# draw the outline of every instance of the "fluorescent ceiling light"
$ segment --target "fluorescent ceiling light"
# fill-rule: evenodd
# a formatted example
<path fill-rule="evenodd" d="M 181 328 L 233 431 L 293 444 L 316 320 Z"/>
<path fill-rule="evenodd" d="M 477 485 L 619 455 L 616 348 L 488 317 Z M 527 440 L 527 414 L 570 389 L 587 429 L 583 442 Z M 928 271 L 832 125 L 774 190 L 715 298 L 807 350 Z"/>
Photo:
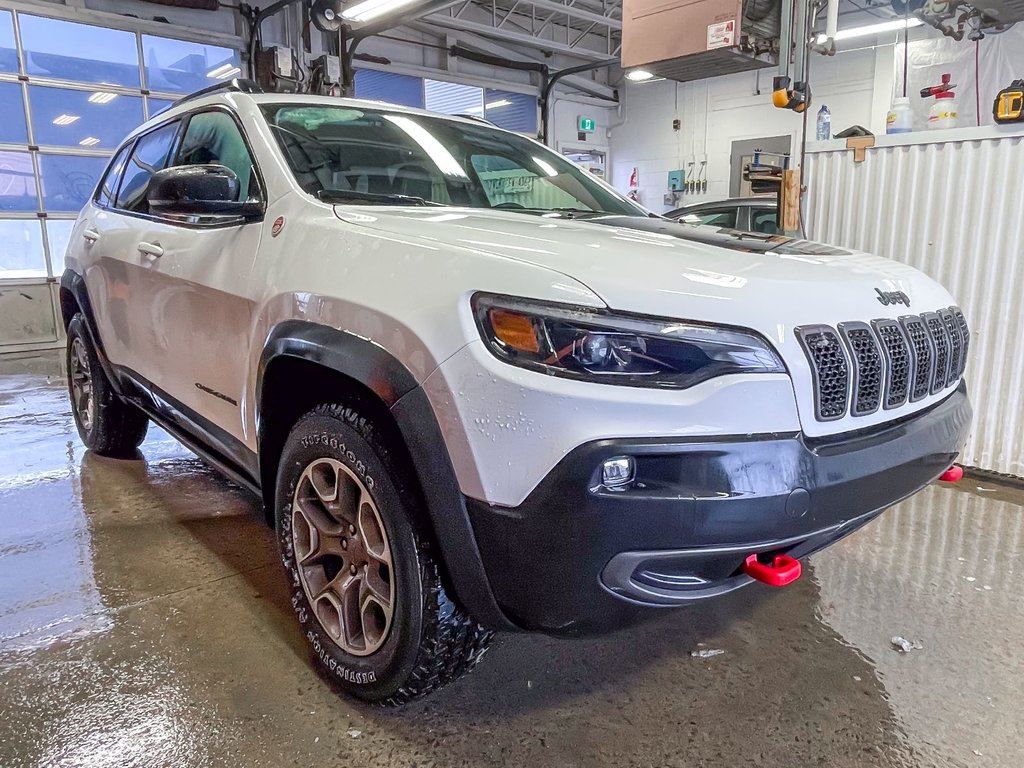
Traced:
<path fill-rule="evenodd" d="M 635 82 L 640 82 L 652 79 L 656 76 L 647 70 L 637 69 L 626 73 L 627 80 L 628 79 Z"/>
<path fill-rule="evenodd" d="M 89 136 L 80 141 L 79 144 L 82 146 L 93 146 L 100 143 L 100 139 L 95 137 Z"/>
<path fill-rule="evenodd" d="M 348 21 L 364 22 L 374 19 L 414 3 L 417 0 L 364 0 L 343 10 L 341 16 Z"/>
<path fill-rule="evenodd" d="M 51 122 L 55 125 L 62 126 L 70 125 L 80 119 L 80 115 L 60 114 Z"/>
<path fill-rule="evenodd" d="M 838 41 L 902 30 L 919 26 L 925 23 L 916 17 L 907 19 L 900 19 L 869 25 L 839 30 L 835 36 L 835 40 Z M 826 35 L 820 33 L 817 38 L 817 44 L 824 44 L 828 39 Z"/>
<path fill-rule="evenodd" d="M 117 98 L 117 93 L 98 91 L 91 94 L 87 100 L 91 103 L 103 105 L 107 104 Z"/>
<path fill-rule="evenodd" d="M 385 115 L 385 118 L 401 129 L 421 147 L 444 175 L 462 178 L 468 178 L 466 173 L 449 151 L 431 134 L 424 127 L 407 117 L 398 115 Z"/>
<path fill-rule="evenodd" d="M 217 67 L 207 72 L 207 77 L 214 79 L 227 79 L 228 77 L 232 77 L 241 73 L 240 68 L 232 63 L 228 62 Z"/>

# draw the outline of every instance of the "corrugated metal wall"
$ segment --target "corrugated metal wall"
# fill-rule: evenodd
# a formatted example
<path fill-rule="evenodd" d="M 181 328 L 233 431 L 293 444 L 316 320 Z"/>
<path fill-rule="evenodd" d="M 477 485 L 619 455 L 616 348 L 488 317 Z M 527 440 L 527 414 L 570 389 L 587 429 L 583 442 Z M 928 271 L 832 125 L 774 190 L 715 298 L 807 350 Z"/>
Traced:
<path fill-rule="evenodd" d="M 1024 477 L 1024 165 L 1024 136 L 1005 136 L 1000 138 L 875 148 L 868 151 L 866 162 L 855 164 L 850 150 L 808 152 L 805 165 L 807 189 L 807 234 L 810 239 L 863 250 L 907 262 L 946 285 L 967 315 L 973 337 L 967 374 L 976 413 L 974 427 L 963 457 L 964 464 Z"/>

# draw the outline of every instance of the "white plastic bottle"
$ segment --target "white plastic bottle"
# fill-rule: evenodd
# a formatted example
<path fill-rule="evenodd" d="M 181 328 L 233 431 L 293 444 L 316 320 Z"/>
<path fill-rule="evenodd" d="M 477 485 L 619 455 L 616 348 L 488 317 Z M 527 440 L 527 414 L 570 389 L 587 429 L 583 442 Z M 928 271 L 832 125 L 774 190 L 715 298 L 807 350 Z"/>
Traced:
<path fill-rule="evenodd" d="M 886 126 L 886 134 L 899 134 L 912 132 L 913 126 L 913 111 L 909 97 L 895 97 L 891 108 L 887 115 Z"/>
<path fill-rule="evenodd" d="M 958 105 L 955 95 L 952 91 L 935 94 L 935 99 L 930 109 L 928 123 L 929 129 L 942 129 L 958 127 L 959 122 Z"/>
<path fill-rule="evenodd" d="M 826 105 L 822 105 L 817 115 L 816 126 L 816 140 L 823 141 L 831 139 L 831 115 L 830 111 Z"/>

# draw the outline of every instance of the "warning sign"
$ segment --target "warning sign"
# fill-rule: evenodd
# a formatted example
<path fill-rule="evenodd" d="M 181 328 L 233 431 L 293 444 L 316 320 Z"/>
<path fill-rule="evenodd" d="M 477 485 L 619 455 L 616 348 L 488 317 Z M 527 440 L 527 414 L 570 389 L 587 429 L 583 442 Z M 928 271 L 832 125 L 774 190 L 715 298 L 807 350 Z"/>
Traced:
<path fill-rule="evenodd" d="M 736 44 L 735 37 L 736 22 L 733 20 L 722 22 L 709 25 L 707 29 L 707 50 L 710 50 L 727 47 L 731 47 Z"/>

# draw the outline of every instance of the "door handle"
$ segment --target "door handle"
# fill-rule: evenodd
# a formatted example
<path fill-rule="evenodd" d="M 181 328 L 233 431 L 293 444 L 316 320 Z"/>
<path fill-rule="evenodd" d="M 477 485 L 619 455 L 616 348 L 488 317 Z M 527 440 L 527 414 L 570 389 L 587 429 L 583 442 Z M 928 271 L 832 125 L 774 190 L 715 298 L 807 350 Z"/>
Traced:
<path fill-rule="evenodd" d="M 157 243 L 140 242 L 137 247 L 137 250 L 142 254 L 154 257 L 161 257 L 165 250 Z"/>
<path fill-rule="evenodd" d="M 92 228 L 86 228 L 82 233 L 83 238 L 91 244 L 96 242 L 100 237 L 100 233 L 96 230 Z"/>

